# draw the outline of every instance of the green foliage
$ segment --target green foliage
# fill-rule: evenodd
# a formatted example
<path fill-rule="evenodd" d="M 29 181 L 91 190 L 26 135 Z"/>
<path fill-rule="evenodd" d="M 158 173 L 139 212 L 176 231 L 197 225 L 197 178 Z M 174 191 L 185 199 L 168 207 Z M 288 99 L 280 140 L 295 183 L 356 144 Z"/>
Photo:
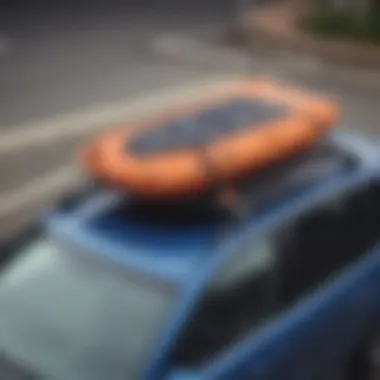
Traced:
<path fill-rule="evenodd" d="M 371 12 L 366 15 L 358 14 L 358 12 L 337 10 L 326 10 L 322 11 L 315 11 L 303 17 L 300 21 L 300 27 L 304 30 L 324 37 L 349 39 L 365 41 L 373 43 L 380 44 L 380 11 L 375 11 Z"/>

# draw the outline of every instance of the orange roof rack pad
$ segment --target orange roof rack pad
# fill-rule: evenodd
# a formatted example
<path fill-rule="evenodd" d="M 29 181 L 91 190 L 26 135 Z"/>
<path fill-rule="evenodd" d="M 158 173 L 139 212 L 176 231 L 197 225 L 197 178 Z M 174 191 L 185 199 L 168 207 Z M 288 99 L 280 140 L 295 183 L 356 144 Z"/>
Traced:
<path fill-rule="evenodd" d="M 91 174 L 102 181 L 138 197 L 156 199 L 195 194 L 207 190 L 216 184 L 230 181 L 285 159 L 290 156 L 315 144 L 329 131 L 337 120 L 337 111 L 331 103 L 300 91 L 265 82 L 234 83 L 227 91 L 212 93 L 206 100 L 186 104 L 134 125 L 126 125 L 104 134 L 84 148 L 82 155 L 84 165 Z"/>

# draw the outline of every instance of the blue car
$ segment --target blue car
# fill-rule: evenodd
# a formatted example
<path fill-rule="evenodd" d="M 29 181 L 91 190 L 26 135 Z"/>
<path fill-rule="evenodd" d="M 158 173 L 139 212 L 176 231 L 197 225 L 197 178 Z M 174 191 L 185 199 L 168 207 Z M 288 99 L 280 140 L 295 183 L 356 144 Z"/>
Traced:
<path fill-rule="evenodd" d="M 356 379 L 359 372 L 369 377 L 376 370 L 377 336 L 380 325 L 380 249 L 377 245 L 380 235 L 380 153 L 376 142 L 349 132 L 335 131 L 326 141 L 294 159 L 278 165 L 239 184 L 238 193 L 241 197 L 241 208 L 235 213 L 215 206 L 211 199 L 183 204 L 150 205 L 142 204 L 112 190 L 96 189 L 48 215 L 39 230 L 3 251 L 0 282 L 0 379 L 75 380 L 298 380 L 332 378 Z"/>

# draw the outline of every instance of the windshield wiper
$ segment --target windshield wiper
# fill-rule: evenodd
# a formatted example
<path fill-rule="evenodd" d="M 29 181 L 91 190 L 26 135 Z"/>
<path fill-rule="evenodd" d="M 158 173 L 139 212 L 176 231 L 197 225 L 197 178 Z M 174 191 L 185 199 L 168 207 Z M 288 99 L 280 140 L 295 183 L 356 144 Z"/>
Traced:
<path fill-rule="evenodd" d="M 31 372 L 30 370 L 25 368 L 18 363 L 15 362 L 8 357 L 4 351 L 0 351 L 0 378 L 10 380 L 45 380 L 41 376 Z"/>

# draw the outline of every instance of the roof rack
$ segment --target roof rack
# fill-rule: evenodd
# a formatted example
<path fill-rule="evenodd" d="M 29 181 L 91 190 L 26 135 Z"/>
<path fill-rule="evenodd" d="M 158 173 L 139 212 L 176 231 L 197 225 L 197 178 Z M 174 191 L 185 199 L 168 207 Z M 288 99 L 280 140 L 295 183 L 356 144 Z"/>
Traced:
<path fill-rule="evenodd" d="M 270 205 L 280 201 L 303 189 L 310 187 L 323 180 L 352 167 L 355 163 L 354 159 L 334 145 L 328 142 L 323 142 L 311 150 L 307 150 L 284 162 L 270 167 L 243 179 L 229 183 L 220 183 L 207 193 L 185 198 L 179 198 L 168 200 L 150 200 L 134 198 L 125 198 L 125 203 L 114 212 L 119 215 L 124 214 L 141 223 L 176 226 L 192 226 L 210 223 L 234 224 L 242 222 L 255 213 L 259 213 Z"/>

